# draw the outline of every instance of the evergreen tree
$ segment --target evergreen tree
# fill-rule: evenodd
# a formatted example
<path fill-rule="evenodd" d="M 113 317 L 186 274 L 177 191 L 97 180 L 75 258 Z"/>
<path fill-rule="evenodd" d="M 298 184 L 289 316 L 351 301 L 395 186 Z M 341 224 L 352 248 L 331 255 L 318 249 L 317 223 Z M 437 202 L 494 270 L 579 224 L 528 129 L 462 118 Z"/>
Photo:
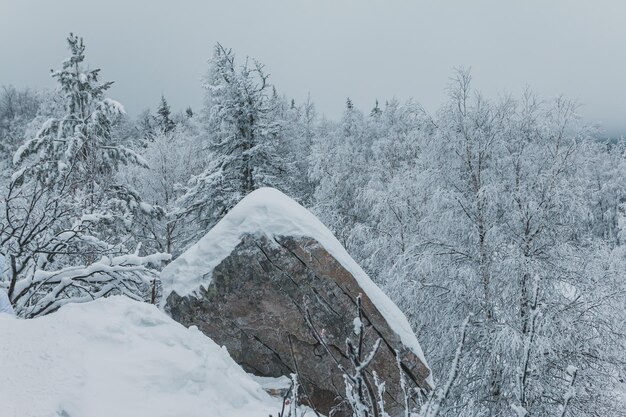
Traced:
<path fill-rule="evenodd" d="M 123 111 L 122 105 L 104 96 L 112 82 L 99 82 L 99 69 L 88 70 L 83 66 L 85 46 L 82 39 L 70 34 L 67 41 L 72 56 L 63 62 L 62 69 L 51 74 L 59 86 L 59 92 L 64 102 L 64 111 L 57 117 L 48 118 L 33 139 L 27 140 L 17 151 L 14 157 L 17 170 L 12 177 L 6 200 L 5 216 L 0 226 L 0 243 L 10 260 L 11 269 L 4 276 L 10 281 L 9 294 L 21 315 L 29 317 L 48 313 L 71 301 L 86 301 L 101 296 L 123 293 L 136 299 L 144 299 L 150 281 L 157 277 L 146 267 L 147 263 L 158 263 L 165 258 L 159 255 L 146 258 L 130 253 L 126 246 L 135 216 L 159 215 L 159 210 L 144 203 L 127 185 L 115 183 L 115 176 L 121 164 L 146 165 L 142 158 L 128 148 L 114 142 L 111 134 L 114 122 Z"/>
<path fill-rule="evenodd" d="M 99 78 L 100 69 L 86 70 L 83 65 L 85 47 L 82 39 L 70 33 L 67 40 L 72 56 L 63 62 L 62 69 L 52 73 L 52 77 L 58 81 L 60 93 L 65 100 L 65 111 L 62 117 L 48 119 L 34 138 L 25 142 L 17 151 L 14 157 L 14 164 L 26 166 L 30 174 L 45 184 L 59 184 L 59 179 L 67 176 L 75 185 L 76 195 L 81 191 L 85 193 L 83 197 L 90 210 L 94 210 L 102 199 L 97 195 L 106 189 L 106 185 L 121 164 L 131 163 L 142 164 L 141 158 L 128 148 L 112 142 L 111 132 L 114 119 L 125 111 L 120 103 L 103 96 L 113 82 L 100 83 Z"/>
<path fill-rule="evenodd" d="M 382 114 L 382 110 L 380 109 L 378 99 L 377 101 L 376 99 L 374 108 L 371 110 L 370 115 L 372 117 L 377 117 L 381 115 Z"/>
<path fill-rule="evenodd" d="M 170 107 L 166 100 L 162 94 L 161 101 L 157 109 L 156 116 L 156 120 L 159 130 L 165 134 L 170 133 L 174 129 L 176 125 L 174 121 L 172 120 Z"/>
<path fill-rule="evenodd" d="M 139 133 L 139 138 L 138 142 L 143 146 L 144 146 L 149 142 L 153 140 L 158 131 L 155 119 L 148 108 L 139 114 L 136 122 Z"/>
<path fill-rule="evenodd" d="M 277 157 L 276 149 L 279 126 L 272 118 L 271 99 L 267 96 L 271 89 L 263 65 L 256 61 L 251 64 L 247 59 L 243 66 L 236 66 L 234 52 L 217 43 L 204 86 L 206 91 L 204 114 L 205 126 L 207 134 L 207 158 L 210 164 L 203 173 L 191 179 L 185 194 L 180 200 L 181 211 L 191 214 L 205 227 L 212 225 L 241 199 L 250 192 L 260 187 L 278 185 L 284 161 Z"/>

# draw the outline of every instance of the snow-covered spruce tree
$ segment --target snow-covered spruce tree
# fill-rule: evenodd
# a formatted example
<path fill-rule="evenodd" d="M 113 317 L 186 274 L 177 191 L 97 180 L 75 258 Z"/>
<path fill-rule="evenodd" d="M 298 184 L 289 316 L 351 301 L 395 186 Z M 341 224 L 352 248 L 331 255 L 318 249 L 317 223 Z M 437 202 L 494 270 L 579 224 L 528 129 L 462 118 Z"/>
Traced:
<path fill-rule="evenodd" d="M 133 149 L 139 149 L 144 148 L 160 134 L 170 134 L 177 125 L 177 119 L 184 119 L 173 114 L 171 108 L 164 95 L 162 95 L 154 115 L 149 108 L 141 112 L 134 123 L 134 128 Z"/>
<path fill-rule="evenodd" d="M 208 165 L 204 171 L 190 180 L 185 193 L 179 200 L 180 211 L 189 215 L 202 232 L 211 226 L 247 194 L 260 187 L 269 186 L 280 188 L 284 169 L 284 162 L 276 150 L 277 144 L 278 124 L 272 117 L 273 113 L 269 94 L 271 90 L 263 65 L 256 61 L 251 64 L 248 60 L 241 66 L 236 66 L 234 52 L 217 43 L 204 86 L 206 90 L 205 105 L 202 116 L 206 131 L 206 146 L 205 155 Z"/>
<path fill-rule="evenodd" d="M 157 265 L 168 256 L 158 254 L 142 257 L 125 246 L 135 216 L 154 215 L 158 210 L 142 202 L 137 194 L 124 185 L 115 183 L 114 177 L 121 164 L 146 164 L 138 155 L 113 141 L 111 134 L 114 119 L 124 110 L 120 104 L 103 96 L 112 82 L 99 83 L 99 69 L 87 70 L 83 64 L 85 47 L 81 38 L 70 34 L 68 41 L 71 57 L 64 61 L 61 70 L 54 72 L 65 108 L 60 116 L 47 119 L 34 138 L 26 140 L 13 157 L 17 170 L 13 175 L 7 192 L 5 214 L 0 227 L 0 245 L 8 260 L 3 275 L 3 282 L 19 315 L 33 317 L 51 312 L 68 302 L 81 302 L 113 294 L 124 294 L 139 300 L 150 299 L 150 284 L 157 278 L 148 265 Z"/>
<path fill-rule="evenodd" d="M 176 124 L 172 119 L 172 116 L 169 104 L 162 94 L 161 100 L 156 112 L 156 118 L 157 124 L 159 131 L 166 134 L 171 132 L 175 128 Z"/>

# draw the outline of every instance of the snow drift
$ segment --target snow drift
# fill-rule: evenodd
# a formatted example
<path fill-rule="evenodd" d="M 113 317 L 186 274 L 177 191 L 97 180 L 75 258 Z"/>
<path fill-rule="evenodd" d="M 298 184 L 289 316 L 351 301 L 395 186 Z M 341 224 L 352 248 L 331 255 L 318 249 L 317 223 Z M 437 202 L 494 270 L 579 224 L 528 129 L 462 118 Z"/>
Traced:
<path fill-rule="evenodd" d="M 213 417 L 256 417 L 274 414 L 280 410 L 280 402 L 266 394 L 259 385 L 234 362 L 226 351 L 194 328 L 187 329 L 174 321 L 154 306 L 118 296 L 82 304 L 66 305 L 54 314 L 31 320 L 16 320 L 0 314 L 0 416 L 5 417 Z"/>

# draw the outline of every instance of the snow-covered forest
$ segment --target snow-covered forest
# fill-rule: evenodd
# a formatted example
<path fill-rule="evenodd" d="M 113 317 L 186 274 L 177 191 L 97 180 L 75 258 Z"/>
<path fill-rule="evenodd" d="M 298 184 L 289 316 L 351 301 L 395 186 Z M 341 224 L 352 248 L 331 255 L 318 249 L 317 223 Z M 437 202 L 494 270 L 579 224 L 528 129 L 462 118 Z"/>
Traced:
<path fill-rule="evenodd" d="M 527 89 L 522 95 L 484 96 L 473 87 L 471 70 L 451 69 L 446 101 L 434 112 L 425 111 L 418 96 L 409 101 L 373 97 L 370 108 L 358 108 L 346 97 L 343 114 L 336 120 L 321 116 L 312 97 L 300 103 L 283 94 L 260 57 L 240 56 L 226 45 L 216 43 L 199 87 L 205 96 L 200 108 L 171 108 L 166 96 L 135 118 L 126 114 L 123 105 L 110 96 L 105 62 L 92 62 L 82 37 L 69 35 L 67 59 L 55 64 L 49 89 L 25 89 L 4 85 L 0 91 L 0 251 L 3 267 L 0 282 L 19 318 L 28 319 L 52 314 L 63 306 L 118 294 L 157 305 L 162 299 L 159 271 L 196 242 L 245 196 L 262 187 L 275 187 L 313 212 L 408 318 L 429 362 L 439 395 L 446 395 L 431 416 L 623 416 L 626 403 L 626 141 L 605 139 L 579 116 L 579 103 L 566 97 L 546 97 Z"/>

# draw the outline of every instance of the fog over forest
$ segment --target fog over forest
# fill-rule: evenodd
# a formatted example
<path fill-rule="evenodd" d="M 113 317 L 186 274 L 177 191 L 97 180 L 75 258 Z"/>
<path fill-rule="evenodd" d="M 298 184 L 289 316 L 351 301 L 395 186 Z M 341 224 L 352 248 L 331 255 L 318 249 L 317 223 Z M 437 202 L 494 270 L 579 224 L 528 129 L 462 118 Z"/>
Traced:
<path fill-rule="evenodd" d="M 260 3 L 253 0 L 192 2 L 185 6 L 165 0 L 137 1 L 109 0 L 106 7 L 85 6 L 81 0 L 60 0 L 55 2 L 0 0 L 0 39 L 20 39 L 0 44 L 0 55 L 9 65 L 0 65 L 0 84 L 40 88 L 51 87 L 48 70 L 64 56 L 64 45 L 56 40 L 73 31 L 88 39 L 92 64 L 102 66 L 105 78 L 117 81 L 111 91 L 133 117 L 155 104 L 163 93 L 175 109 L 196 108 L 202 104 L 202 93 L 198 87 L 213 45 L 218 41 L 236 50 L 241 57 L 250 56 L 262 59 L 282 93 L 303 102 L 310 92 L 320 113 L 332 119 L 340 117 L 345 98 L 349 96 L 360 109 L 372 106 L 375 99 L 382 101 L 396 96 L 402 102 L 412 97 L 433 113 L 443 102 L 452 67 L 472 68 L 477 88 L 492 97 L 506 93 L 517 95 L 527 86 L 550 98 L 562 94 L 581 102 L 581 113 L 588 123 L 601 123 L 605 136 L 616 137 L 626 134 L 626 102 L 619 92 L 625 89 L 626 60 L 621 52 L 626 41 L 622 23 L 626 8 L 622 1 L 589 2 L 582 0 L 528 1 L 513 5 L 491 0 L 440 2 L 373 2 L 320 0 L 315 2 L 282 0 Z"/>

